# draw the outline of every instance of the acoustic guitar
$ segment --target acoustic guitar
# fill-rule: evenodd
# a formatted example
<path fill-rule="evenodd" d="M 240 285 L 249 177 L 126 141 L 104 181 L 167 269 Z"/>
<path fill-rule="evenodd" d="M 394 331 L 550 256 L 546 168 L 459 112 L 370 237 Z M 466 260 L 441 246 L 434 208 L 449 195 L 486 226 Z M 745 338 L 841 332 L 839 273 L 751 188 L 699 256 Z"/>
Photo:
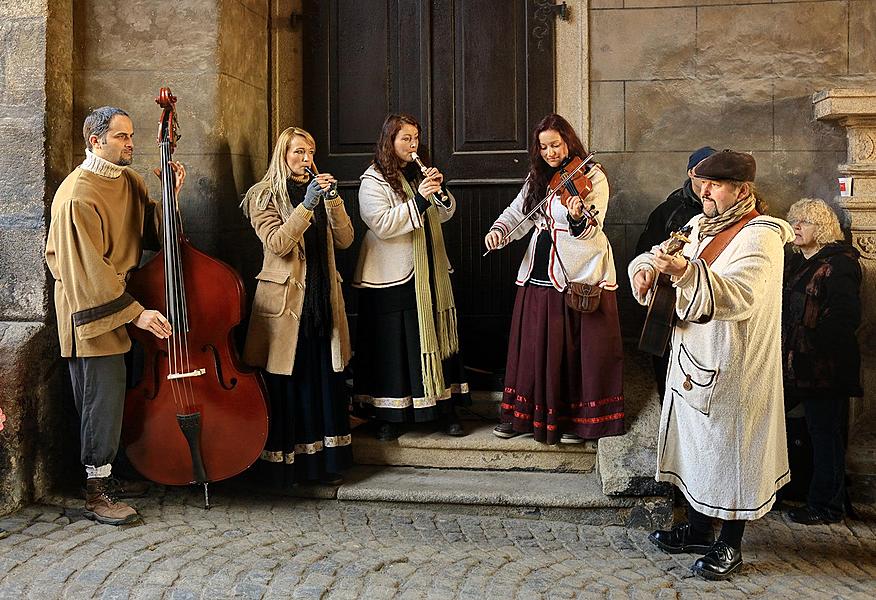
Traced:
<path fill-rule="evenodd" d="M 647 314 L 639 342 L 638 348 L 643 351 L 658 356 L 664 356 L 676 317 L 675 307 L 676 301 L 676 292 L 672 285 L 671 278 L 668 274 L 660 273 L 653 283 Z M 688 224 L 672 234 L 661 246 L 664 252 L 669 255 L 677 255 L 690 240 L 688 236 L 693 228 Z"/>

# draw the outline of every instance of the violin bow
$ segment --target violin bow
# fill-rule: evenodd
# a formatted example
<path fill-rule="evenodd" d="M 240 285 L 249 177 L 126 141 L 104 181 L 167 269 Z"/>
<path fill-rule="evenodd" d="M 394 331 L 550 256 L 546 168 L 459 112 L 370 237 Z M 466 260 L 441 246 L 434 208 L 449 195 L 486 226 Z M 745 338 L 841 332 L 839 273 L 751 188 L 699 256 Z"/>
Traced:
<path fill-rule="evenodd" d="M 574 170 L 566 174 L 557 185 L 555 188 L 549 190 L 546 196 L 531 210 L 506 234 L 502 238 L 499 245 L 496 249 L 502 248 L 507 242 L 508 238 L 525 222 L 541 209 L 548 200 L 560 189 L 583 167 L 593 158 L 595 152 L 591 151 Z M 492 250 L 488 249 L 481 257 L 486 257 Z"/>

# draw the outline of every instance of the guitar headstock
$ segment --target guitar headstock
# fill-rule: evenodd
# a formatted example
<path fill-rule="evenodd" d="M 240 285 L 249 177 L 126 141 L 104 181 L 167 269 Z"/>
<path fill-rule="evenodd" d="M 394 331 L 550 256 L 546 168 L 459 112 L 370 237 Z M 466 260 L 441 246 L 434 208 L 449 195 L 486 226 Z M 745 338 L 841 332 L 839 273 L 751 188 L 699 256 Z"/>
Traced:
<path fill-rule="evenodd" d="M 671 233 L 670 238 L 663 244 L 665 253 L 671 255 L 678 254 L 683 249 L 684 245 L 690 243 L 691 241 L 688 236 L 692 230 L 692 226 L 686 225 L 677 231 Z"/>

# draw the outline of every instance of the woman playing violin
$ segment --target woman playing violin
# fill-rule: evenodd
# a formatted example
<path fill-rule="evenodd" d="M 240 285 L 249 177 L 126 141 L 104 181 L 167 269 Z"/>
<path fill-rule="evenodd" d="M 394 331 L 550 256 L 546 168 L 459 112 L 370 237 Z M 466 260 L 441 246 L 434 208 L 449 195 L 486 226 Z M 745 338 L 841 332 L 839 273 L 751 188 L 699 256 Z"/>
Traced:
<path fill-rule="evenodd" d="M 352 463 L 351 440 L 348 419 L 348 397 L 341 374 L 351 355 L 348 328 L 339 276 L 336 270 L 334 250 L 348 248 L 353 240 L 353 229 L 333 176 L 327 173 L 318 174 L 314 165 L 315 141 L 309 132 L 292 126 L 280 133 L 266 176 L 248 191 L 241 206 L 263 244 L 264 258 L 254 299 L 243 357 L 246 363 L 264 369 L 271 409 L 268 439 L 262 457 L 262 468 L 272 485 L 287 486 L 303 480 L 319 480 L 328 485 L 341 482 L 340 472 Z"/>
<path fill-rule="evenodd" d="M 549 114 L 533 129 L 529 148 L 530 166 L 525 185 L 509 207 L 502 212 L 484 239 L 488 250 L 497 249 L 533 231 L 516 279 L 518 289 L 512 318 L 500 422 L 493 433 L 504 439 L 531 432 L 536 440 L 549 444 L 570 443 L 624 433 L 624 402 L 622 388 L 622 350 L 615 292 L 617 287 L 611 247 L 602 227 L 610 190 L 602 167 L 588 162 L 573 174 L 570 185 L 567 177 L 587 154 L 572 126 L 561 115 Z M 589 305 L 589 313 L 567 306 L 564 294 L 572 282 L 590 285 L 599 302 Z M 544 200 L 544 205 L 528 219 L 524 217 Z"/>

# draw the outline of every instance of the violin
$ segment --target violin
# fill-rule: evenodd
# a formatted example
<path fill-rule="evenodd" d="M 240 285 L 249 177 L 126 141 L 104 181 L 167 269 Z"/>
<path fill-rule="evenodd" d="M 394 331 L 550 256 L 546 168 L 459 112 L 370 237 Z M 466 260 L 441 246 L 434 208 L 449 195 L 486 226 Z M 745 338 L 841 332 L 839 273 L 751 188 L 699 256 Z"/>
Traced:
<path fill-rule="evenodd" d="M 541 210 L 548 201 L 557 193 L 561 193 L 561 203 L 565 208 L 572 197 L 577 196 L 583 199 L 592 189 L 592 183 L 586 175 L 586 167 L 592 159 L 595 153 L 591 151 L 586 157 L 567 157 L 549 182 L 548 191 L 544 198 L 535 206 L 512 228 L 503 236 L 498 248 L 504 247 L 511 236 L 523 223 L 532 218 L 535 213 Z M 598 212 L 593 204 L 589 209 L 584 211 L 584 217 L 588 219 L 588 225 L 597 225 L 595 217 Z M 580 172 L 585 183 L 579 179 L 579 183 L 575 183 L 576 177 Z M 488 249 L 481 257 L 486 257 L 492 250 Z M 586 193 L 579 190 L 579 184 L 583 190 L 586 186 Z"/>
<path fill-rule="evenodd" d="M 566 208 L 571 198 L 577 196 L 583 200 L 593 189 L 592 182 L 586 174 L 587 169 L 586 160 L 576 156 L 569 156 L 562 163 L 549 182 L 550 188 L 559 191 L 561 204 Z M 596 216 L 598 212 L 593 204 L 584 209 L 584 217 L 590 225 L 597 225 Z"/>

